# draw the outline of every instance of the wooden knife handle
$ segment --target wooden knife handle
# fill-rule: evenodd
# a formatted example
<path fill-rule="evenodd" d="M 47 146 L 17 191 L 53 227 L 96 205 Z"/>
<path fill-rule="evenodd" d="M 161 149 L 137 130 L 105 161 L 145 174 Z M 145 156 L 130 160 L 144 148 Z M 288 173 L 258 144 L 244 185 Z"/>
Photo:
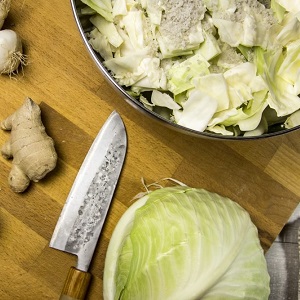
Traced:
<path fill-rule="evenodd" d="M 68 274 L 61 294 L 60 299 L 61 300 L 81 300 L 85 299 L 85 297 L 90 281 L 91 277 L 91 273 L 81 271 L 73 267 L 71 267 Z"/>

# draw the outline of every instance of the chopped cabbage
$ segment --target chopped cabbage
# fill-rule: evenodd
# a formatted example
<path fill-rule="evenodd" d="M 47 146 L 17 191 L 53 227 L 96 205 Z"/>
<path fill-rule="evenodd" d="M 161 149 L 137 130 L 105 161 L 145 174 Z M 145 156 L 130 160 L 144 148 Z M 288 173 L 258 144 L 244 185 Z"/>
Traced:
<path fill-rule="evenodd" d="M 300 3 L 299 1 L 283 0 L 277 0 L 273 2 L 275 2 L 277 3 L 287 11 L 290 12 L 300 12 Z"/>
<path fill-rule="evenodd" d="M 295 112 L 288 117 L 285 122 L 285 126 L 288 128 L 292 128 L 296 126 L 300 126 L 300 110 L 299 110 Z"/>
<path fill-rule="evenodd" d="M 112 49 L 107 37 L 100 32 L 97 28 L 95 28 L 88 34 L 89 40 L 89 42 L 93 48 L 94 49 L 99 53 L 104 60 L 112 59 L 113 58 L 113 54 Z"/>
<path fill-rule="evenodd" d="M 201 1 L 185 0 L 186 1 L 167 0 L 163 1 L 156 1 L 154 7 L 161 9 L 161 16 L 158 24 L 155 23 L 157 32 L 157 39 L 163 57 L 171 57 L 181 55 L 199 47 L 199 44 L 204 41 L 202 30 L 201 20 L 204 18 L 205 8 Z M 153 3 L 155 1 L 148 1 L 146 12 L 149 7 L 149 3 Z"/>
<path fill-rule="evenodd" d="M 299 53 L 300 47 L 300 39 L 298 42 L 290 43 L 283 52 L 281 48 L 275 51 L 264 52 L 264 55 L 259 57 L 264 61 L 260 62 L 263 66 L 263 76 L 268 87 L 269 91 L 267 100 L 270 107 L 276 111 L 278 117 L 288 116 L 300 108 L 299 87 L 299 78 L 300 80 L 299 69 L 297 67 L 300 63 L 299 59 L 300 59 Z"/>
<path fill-rule="evenodd" d="M 230 100 L 228 92 L 228 86 L 225 78 L 223 74 L 207 74 L 209 75 L 200 76 L 194 79 L 194 83 L 196 91 L 197 90 L 199 90 L 205 93 L 211 97 L 214 98 L 217 103 L 217 107 L 216 112 L 224 111 L 230 107 Z"/>
<path fill-rule="evenodd" d="M 90 18 L 91 22 L 99 31 L 101 33 L 107 38 L 109 42 L 113 47 L 117 48 L 122 44 L 123 40 L 121 36 L 119 34 L 115 26 L 112 22 L 107 21 L 106 19 L 99 15 L 95 15 Z"/>
<path fill-rule="evenodd" d="M 209 64 L 205 58 L 199 53 L 196 54 L 181 62 L 176 63 L 166 72 L 167 74 L 169 86 L 168 87 L 171 92 L 175 95 L 179 94 L 190 89 L 194 87 L 193 79 L 201 76 L 209 74 Z"/>
<path fill-rule="evenodd" d="M 235 135 L 248 136 L 252 134 L 267 133 L 269 126 L 273 126 L 276 119 L 284 128 L 288 128 L 284 121 L 292 114 L 300 109 L 299 95 L 300 91 L 300 1 L 274 0 L 267 1 L 249 0 L 188 0 L 184 1 L 172 0 L 82 0 L 91 12 L 90 20 L 94 27 L 88 34 L 89 43 L 104 59 L 103 65 L 111 72 L 114 79 L 132 95 L 141 100 L 145 107 L 158 112 L 162 111 L 165 117 L 171 121 L 194 130 L 225 135 Z M 277 116 L 270 119 L 264 112 L 269 107 Z M 168 108 L 161 111 L 161 107 Z"/>
<path fill-rule="evenodd" d="M 234 9 L 226 10 L 224 11 L 219 9 L 212 12 L 212 17 L 214 25 L 218 28 L 218 32 L 222 41 L 227 43 L 233 47 L 237 47 L 240 45 L 251 47 L 256 46 L 260 46 L 264 48 L 268 47 L 268 37 L 269 31 L 275 21 L 272 11 L 264 7 L 266 6 L 255 0 L 246 0 L 242 1 L 236 1 Z"/>
<path fill-rule="evenodd" d="M 154 106 L 155 105 L 162 107 L 164 107 L 174 110 L 172 109 L 179 110 L 180 108 L 180 106 L 175 102 L 171 96 L 165 93 L 159 92 L 158 90 L 154 90 L 151 96 L 151 102 Z"/>
<path fill-rule="evenodd" d="M 108 21 L 111 22 L 113 21 L 112 9 L 112 5 L 111 0 L 81 0 L 82 2 L 91 8 L 98 13 Z"/>
<path fill-rule="evenodd" d="M 197 189 L 184 186 L 175 186 L 156 190 L 139 199 L 123 215 L 114 230 L 108 248 L 105 261 L 103 287 L 105 300 L 147 299 L 183 299 L 187 300 L 196 299 L 252 299 L 267 300 L 270 293 L 270 279 L 264 254 L 259 241 L 257 229 L 250 219 L 249 215 L 241 206 L 229 199 L 202 189 Z"/>
<path fill-rule="evenodd" d="M 216 99 L 205 92 L 197 89 L 194 89 L 190 94 L 187 100 L 183 104 L 182 102 L 183 110 L 181 111 L 177 110 L 173 111 L 175 120 L 177 124 L 199 131 L 204 131 L 213 115 L 216 113 L 218 107 L 218 103 Z"/>

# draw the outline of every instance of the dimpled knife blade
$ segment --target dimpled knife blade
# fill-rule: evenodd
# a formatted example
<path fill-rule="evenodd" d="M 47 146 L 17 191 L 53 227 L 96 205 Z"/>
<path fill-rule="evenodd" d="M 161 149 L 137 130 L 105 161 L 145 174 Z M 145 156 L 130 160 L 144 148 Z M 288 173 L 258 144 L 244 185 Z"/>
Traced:
<path fill-rule="evenodd" d="M 101 129 L 94 141 L 77 175 L 57 223 L 50 242 L 50 247 L 76 255 L 78 259 L 76 268 L 71 267 L 61 295 L 61 299 L 84 299 L 89 283 L 91 275 L 88 271 L 91 260 L 100 234 L 121 172 L 126 153 L 127 145 L 127 137 L 125 127 L 121 118 L 118 113 L 114 111 L 109 117 Z"/>

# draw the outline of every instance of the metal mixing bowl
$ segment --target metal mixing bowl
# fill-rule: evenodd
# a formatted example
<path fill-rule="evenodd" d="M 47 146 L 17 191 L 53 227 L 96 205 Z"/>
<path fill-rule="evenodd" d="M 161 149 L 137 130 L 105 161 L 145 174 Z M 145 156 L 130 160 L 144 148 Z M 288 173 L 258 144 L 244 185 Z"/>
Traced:
<path fill-rule="evenodd" d="M 262 135 L 254 136 L 232 136 L 220 135 L 212 133 L 196 131 L 180 125 L 176 124 L 165 118 L 155 112 L 148 109 L 137 99 L 136 99 L 127 93 L 124 87 L 120 86 L 114 79 L 111 74 L 106 68 L 103 63 L 103 59 L 90 45 L 85 34 L 91 30 L 92 26 L 89 20 L 89 16 L 83 15 L 80 12 L 80 7 L 82 7 L 82 2 L 79 0 L 71 0 L 71 5 L 75 20 L 80 33 L 84 43 L 90 55 L 102 74 L 106 79 L 111 86 L 121 95 L 126 102 L 142 113 L 146 116 L 153 118 L 153 119 L 162 123 L 166 126 L 185 134 L 187 134 L 199 137 L 212 139 L 217 140 L 249 140 L 267 138 L 285 134 L 292 131 L 296 130 L 300 128 L 300 125 L 290 129 L 286 129 L 282 128 L 281 124 L 278 124 L 272 128 L 269 132 Z"/>

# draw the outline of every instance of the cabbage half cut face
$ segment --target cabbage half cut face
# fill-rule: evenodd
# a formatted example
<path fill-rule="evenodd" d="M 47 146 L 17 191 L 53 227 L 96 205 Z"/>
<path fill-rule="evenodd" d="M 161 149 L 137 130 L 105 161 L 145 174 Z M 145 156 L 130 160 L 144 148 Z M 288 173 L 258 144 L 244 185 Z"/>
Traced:
<path fill-rule="evenodd" d="M 113 233 L 108 249 L 105 263 L 104 280 L 104 299 L 135 299 L 142 300 L 155 299 L 159 300 L 176 299 L 180 300 L 195 299 L 268 299 L 270 291 L 269 286 L 269 277 L 265 257 L 258 238 L 257 229 L 244 209 L 236 203 L 217 194 L 204 190 L 180 186 L 176 187 L 164 188 L 151 192 L 137 201 L 127 210 L 118 223 Z"/>

